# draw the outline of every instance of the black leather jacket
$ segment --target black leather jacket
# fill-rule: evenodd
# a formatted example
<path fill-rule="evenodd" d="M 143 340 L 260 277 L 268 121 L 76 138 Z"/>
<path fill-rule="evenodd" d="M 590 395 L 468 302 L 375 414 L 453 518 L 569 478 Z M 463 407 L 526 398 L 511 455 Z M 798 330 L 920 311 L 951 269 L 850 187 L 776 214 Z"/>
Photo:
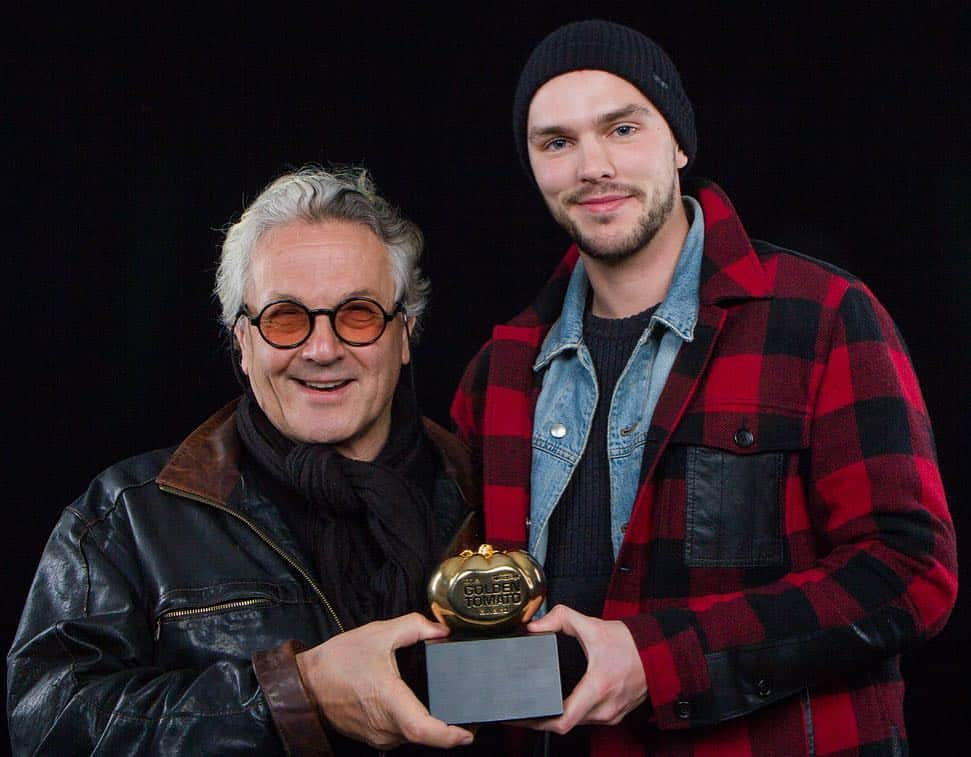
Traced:
<path fill-rule="evenodd" d="M 197 754 L 278 753 L 283 750 L 250 656 L 292 638 L 316 645 L 342 630 L 342 623 L 314 578 L 255 471 L 242 467 L 232 403 L 204 423 L 175 450 L 148 453 L 114 465 L 94 480 L 86 493 L 64 511 L 43 554 L 8 659 L 8 713 L 12 745 L 15 754 L 132 753 Z M 443 456 L 434 502 L 440 534 L 455 533 L 466 514 L 475 488 L 465 447 L 443 429 L 426 420 L 426 429 Z"/>

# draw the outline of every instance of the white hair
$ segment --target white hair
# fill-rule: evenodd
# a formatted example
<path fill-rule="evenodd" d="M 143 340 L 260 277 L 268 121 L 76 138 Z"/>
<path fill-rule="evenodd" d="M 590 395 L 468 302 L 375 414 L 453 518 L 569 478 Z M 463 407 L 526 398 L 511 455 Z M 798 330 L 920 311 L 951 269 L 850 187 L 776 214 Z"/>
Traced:
<path fill-rule="evenodd" d="M 253 254 L 260 239 L 271 229 L 293 222 L 317 222 L 329 220 L 343 220 L 364 224 L 385 244 L 391 260 L 396 302 L 401 302 L 407 317 L 416 319 L 412 335 L 417 333 L 421 315 L 427 304 L 429 284 L 418 266 L 424 240 L 420 229 L 377 193 L 373 182 L 365 168 L 348 168 L 329 172 L 317 166 L 307 166 L 293 173 L 283 175 L 267 186 L 226 232 L 216 276 L 215 292 L 221 304 L 221 322 L 230 332 L 241 309 Z"/>

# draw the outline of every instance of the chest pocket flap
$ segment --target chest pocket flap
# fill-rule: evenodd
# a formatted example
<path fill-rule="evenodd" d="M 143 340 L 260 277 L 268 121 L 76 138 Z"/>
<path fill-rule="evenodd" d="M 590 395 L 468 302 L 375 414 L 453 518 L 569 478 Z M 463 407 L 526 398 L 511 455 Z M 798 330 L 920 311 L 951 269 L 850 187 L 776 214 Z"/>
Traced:
<path fill-rule="evenodd" d="M 805 419 L 797 415 L 771 415 L 763 413 L 714 412 L 708 407 L 704 413 L 689 414 L 672 439 L 672 444 L 682 448 L 684 461 L 685 515 L 684 559 L 688 567 L 754 568 L 780 566 L 785 560 L 784 523 L 785 478 L 796 470 L 798 452 L 805 447 Z"/>

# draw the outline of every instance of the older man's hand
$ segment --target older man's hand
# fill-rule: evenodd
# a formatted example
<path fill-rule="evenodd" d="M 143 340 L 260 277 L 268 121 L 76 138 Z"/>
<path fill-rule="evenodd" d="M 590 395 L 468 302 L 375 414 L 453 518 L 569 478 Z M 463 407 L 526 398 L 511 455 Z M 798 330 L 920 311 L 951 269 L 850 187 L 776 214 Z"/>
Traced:
<path fill-rule="evenodd" d="M 445 723 L 431 716 L 400 676 L 395 657 L 395 650 L 428 639 L 442 638 L 449 630 L 415 613 L 386 621 L 376 621 L 338 635 L 319 645 L 297 655 L 297 664 L 304 682 L 315 698 L 326 720 L 339 732 L 380 749 L 389 749 L 408 741 L 441 748 L 448 748 L 471 743 L 473 736 L 469 731 Z"/>
<path fill-rule="evenodd" d="M 557 605 L 545 616 L 527 625 L 530 632 L 560 632 L 577 638 L 587 658 L 587 670 L 565 702 L 563 714 L 558 717 L 530 722 L 530 727 L 563 735 L 577 725 L 617 724 L 631 711 L 643 702 L 647 695 L 647 684 L 641 660 L 632 636 L 626 625 L 619 621 L 606 621 L 584 615 L 564 605 Z"/>

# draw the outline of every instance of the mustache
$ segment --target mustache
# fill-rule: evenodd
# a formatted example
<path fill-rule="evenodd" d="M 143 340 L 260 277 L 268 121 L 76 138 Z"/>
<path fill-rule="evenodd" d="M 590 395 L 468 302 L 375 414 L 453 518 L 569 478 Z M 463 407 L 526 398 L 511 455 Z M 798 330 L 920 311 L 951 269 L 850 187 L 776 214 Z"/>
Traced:
<path fill-rule="evenodd" d="M 642 190 L 635 186 L 627 185 L 616 183 L 605 183 L 589 187 L 584 187 L 573 192 L 566 196 L 565 201 L 570 204 L 579 204 L 598 197 L 614 195 L 626 195 L 638 198 L 643 198 L 644 194 Z"/>

